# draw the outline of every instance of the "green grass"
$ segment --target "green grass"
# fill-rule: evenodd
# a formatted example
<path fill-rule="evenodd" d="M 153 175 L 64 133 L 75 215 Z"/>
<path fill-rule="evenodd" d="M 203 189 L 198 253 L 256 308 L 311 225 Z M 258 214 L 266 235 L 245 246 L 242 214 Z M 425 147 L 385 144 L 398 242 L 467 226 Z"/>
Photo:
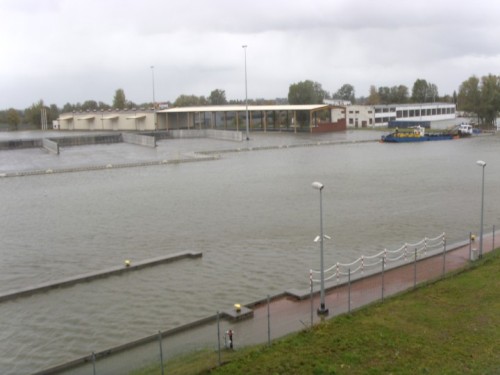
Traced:
<path fill-rule="evenodd" d="M 218 354 L 211 351 L 197 353 L 170 361 L 166 365 L 166 373 L 175 374 L 360 374 L 500 374 L 500 250 L 488 254 L 469 269 L 450 276 L 445 279 L 359 310 L 350 315 L 345 315 L 331 319 L 308 330 L 274 341 L 271 347 L 263 345 L 223 353 L 224 366 L 216 367 Z M 133 373 L 137 375 L 159 374 L 159 366 Z"/>

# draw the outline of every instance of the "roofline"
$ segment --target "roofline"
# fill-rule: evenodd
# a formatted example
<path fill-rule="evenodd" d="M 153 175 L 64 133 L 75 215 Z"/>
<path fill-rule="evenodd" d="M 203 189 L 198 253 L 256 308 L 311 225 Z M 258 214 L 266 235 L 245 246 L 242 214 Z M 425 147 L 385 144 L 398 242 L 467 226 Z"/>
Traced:
<path fill-rule="evenodd" d="M 243 112 L 247 110 L 250 111 L 309 111 L 333 108 L 334 106 L 326 104 L 303 104 L 299 105 L 248 105 L 248 107 L 244 105 L 231 105 L 209 106 L 176 107 L 157 111 L 157 113 L 176 113 L 199 112 Z"/>

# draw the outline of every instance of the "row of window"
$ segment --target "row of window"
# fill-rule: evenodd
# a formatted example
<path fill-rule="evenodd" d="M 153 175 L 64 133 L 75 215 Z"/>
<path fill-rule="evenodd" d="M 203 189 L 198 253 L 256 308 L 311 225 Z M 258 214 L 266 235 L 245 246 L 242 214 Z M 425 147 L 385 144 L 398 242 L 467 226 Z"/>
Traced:
<path fill-rule="evenodd" d="M 426 115 L 425 112 L 428 115 L 431 115 L 430 111 L 435 111 L 438 113 L 431 113 L 434 114 L 448 114 L 455 113 L 455 107 L 453 106 L 450 106 L 446 107 L 430 108 L 424 109 L 426 108 L 419 109 L 421 108 L 409 109 L 401 109 L 396 111 L 396 107 L 375 108 L 375 113 L 384 113 L 395 112 L 400 113 L 405 112 L 405 113 L 418 111 L 418 112 L 422 111 L 422 115 Z M 397 117 L 401 117 L 398 113 Z M 409 116 L 405 116 L 403 117 L 407 117 Z"/>
<path fill-rule="evenodd" d="M 349 118 L 349 125 L 352 125 L 359 126 L 359 122 L 361 121 L 361 124 L 363 127 L 367 125 L 372 125 L 373 123 L 373 119 L 371 118 L 369 118 L 367 122 L 366 119 L 365 119 L 358 121 L 358 118 L 354 119 L 355 118 Z"/>
<path fill-rule="evenodd" d="M 396 113 L 396 117 L 399 118 L 417 117 L 424 116 L 439 115 L 450 114 L 454 114 L 455 112 L 455 108 L 449 107 L 447 108 L 435 108 L 407 110 L 398 110 Z"/>

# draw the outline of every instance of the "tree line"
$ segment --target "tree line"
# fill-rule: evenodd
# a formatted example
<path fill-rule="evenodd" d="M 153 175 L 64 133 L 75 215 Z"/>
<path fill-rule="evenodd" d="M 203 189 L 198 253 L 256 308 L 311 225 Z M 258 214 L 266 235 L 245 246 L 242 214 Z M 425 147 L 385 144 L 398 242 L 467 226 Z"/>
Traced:
<path fill-rule="evenodd" d="M 349 101 L 353 104 L 373 105 L 386 104 L 395 104 L 441 102 L 456 102 L 456 93 L 451 97 L 447 95 L 440 98 L 437 86 L 422 79 L 417 79 L 414 84 L 410 95 L 408 87 L 404 85 L 389 87 L 381 87 L 371 86 L 368 97 L 362 97 L 356 98 L 354 86 L 346 83 L 335 92 L 331 93 L 324 91 L 320 83 L 308 80 L 290 85 L 288 97 L 289 104 L 315 104 L 322 103 L 324 99 L 333 99 Z"/>
<path fill-rule="evenodd" d="M 382 87 L 370 86 L 368 97 L 356 97 L 355 88 L 350 84 L 344 84 L 336 92 L 330 93 L 324 89 L 320 83 L 309 80 L 293 83 L 289 87 L 288 98 L 279 100 L 251 99 L 248 104 L 278 104 L 288 103 L 293 104 L 322 104 L 325 99 L 332 99 L 349 101 L 353 104 L 371 105 L 386 104 L 426 103 L 438 102 L 455 103 L 458 111 L 463 111 L 476 116 L 480 124 L 493 125 L 500 111 L 500 76 L 490 75 L 479 78 L 474 75 L 461 84 L 456 94 L 440 96 L 436 85 L 423 79 L 417 79 L 410 90 L 405 84 L 391 87 Z M 16 129 L 22 124 L 28 124 L 40 128 L 42 123 L 41 116 L 42 107 L 46 109 L 48 124 L 58 118 L 60 113 L 79 111 L 102 111 L 112 109 L 120 109 L 149 108 L 158 107 L 158 103 L 145 103 L 137 104 L 127 99 L 123 89 L 116 89 L 111 105 L 100 101 L 90 100 L 75 104 L 67 103 L 61 108 L 54 104 L 47 105 L 41 100 L 22 110 L 11 108 L 0 112 L 0 124 L 7 124 L 12 129 Z M 167 103 L 169 107 L 197 106 L 235 104 L 244 104 L 243 100 L 228 100 L 223 89 L 213 89 L 208 96 L 181 95 L 172 103 Z"/>
<path fill-rule="evenodd" d="M 349 101 L 353 104 L 371 105 L 390 104 L 425 103 L 441 102 L 448 103 L 455 103 L 458 110 L 476 116 L 479 124 L 490 126 L 495 124 L 500 112 L 500 76 L 490 74 L 480 78 L 473 76 L 461 84 L 458 91 L 450 95 L 440 96 L 437 85 L 422 79 L 418 79 L 414 82 L 411 92 L 407 86 L 403 85 L 388 87 L 381 87 L 371 86 L 367 97 L 356 97 L 354 87 L 349 84 L 345 84 L 332 94 L 325 91 L 320 83 L 308 80 L 290 85 L 288 100 L 289 104 L 321 104 L 326 99 L 333 99 Z"/>

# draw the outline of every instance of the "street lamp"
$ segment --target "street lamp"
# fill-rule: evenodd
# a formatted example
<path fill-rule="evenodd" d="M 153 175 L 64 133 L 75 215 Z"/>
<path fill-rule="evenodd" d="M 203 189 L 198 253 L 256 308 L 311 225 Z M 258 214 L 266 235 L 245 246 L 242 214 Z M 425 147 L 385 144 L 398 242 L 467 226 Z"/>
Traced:
<path fill-rule="evenodd" d="M 246 114 L 246 139 L 248 142 L 249 138 L 249 119 L 248 102 L 247 83 L 247 66 L 246 53 L 247 45 L 243 45 L 242 48 L 244 49 L 245 63 L 245 94 Z"/>
<path fill-rule="evenodd" d="M 483 248 L 483 228 L 484 208 L 484 178 L 486 162 L 485 162 L 481 160 L 476 161 L 477 165 L 482 167 L 482 188 L 481 209 L 481 217 L 480 238 L 480 243 L 479 258 L 482 258 Z"/>
<path fill-rule="evenodd" d="M 152 76 L 152 84 L 153 102 L 154 119 L 154 123 L 155 129 L 156 131 L 156 113 L 155 96 L 155 87 L 154 70 L 154 66 L 151 66 Z"/>
<path fill-rule="evenodd" d="M 320 289 L 320 306 L 316 312 L 321 315 L 328 315 L 328 310 L 325 306 L 325 299 L 324 276 L 324 265 L 323 244 L 324 240 L 323 227 L 322 199 L 322 190 L 325 186 L 319 182 L 313 182 L 312 187 L 320 191 L 320 196 L 320 254 L 320 280 L 321 284 Z"/>

